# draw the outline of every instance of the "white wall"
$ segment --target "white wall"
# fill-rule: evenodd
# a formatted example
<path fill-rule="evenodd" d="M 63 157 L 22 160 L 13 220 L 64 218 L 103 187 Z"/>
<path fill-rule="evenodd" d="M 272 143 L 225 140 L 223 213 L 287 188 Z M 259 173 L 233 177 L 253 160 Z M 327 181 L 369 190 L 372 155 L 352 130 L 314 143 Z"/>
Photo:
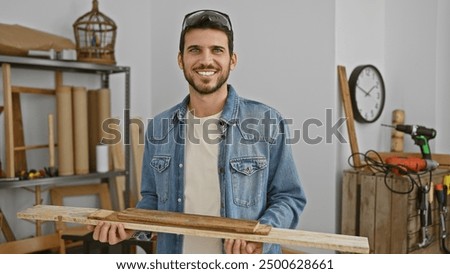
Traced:
<path fill-rule="evenodd" d="M 450 30 L 449 32 L 450 20 L 450 1 L 442 0 L 437 0 L 437 28 L 436 32 L 437 36 L 436 49 L 436 93 L 437 95 L 435 99 L 436 100 L 435 113 L 436 121 L 435 125 L 438 130 L 438 134 L 435 143 L 435 151 L 441 153 L 450 154 L 450 129 L 449 124 L 450 110 L 449 106 L 450 98 L 450 77 L 448 76 L 450 71 Z"/>
<path fill-rule="evenodd" d="M 249 0 L 245 1 L 193 0 L 112 1 L 100 0 L 100 9 L 118 24 L 118 39 L 116 45 L 117 64 L 131 66 L 131 114 L 148 118 L 180 101 L 187 93 L 187 85 L 176 61 L 181 23 L 184 14 L 196 9 L 209 8 L 222 10 L 230 14 L 235 31 L 235 49 L 239 57 L 237 68 L 229 79 L 241 96 L 259 100 L 275 107 L 295 123 L 290 127 L 304 134 L 302 126 L 307 119 L 317 119 L 326 124 L 326 108 L 332 111 L 331 126 L 343 115 L 336 65 L 346 65 L 348 77 L 356 65 L 369 63 L 377 66 L 384 75 L 387 89 L 387 100 L 384 113 L 376 123 L 368 125 L 355 124 L 361 152 L 370 149 L 389 151 L 390 129 L 380 127 L 380 123 L 390 123 L 392 109 L 403 108 L 406 112 L 407 122 L 436 127 L 439 135 L 433 144 L 433 150 L 449 154 L 450 131 L 446 121 L 450 111 L 445 104 L 450 98 L 448 91 L 450 64 L 449 2 L 444 0 L 400 0 L 396 1 L 350 0 L 331 1 L 327 0 Z M 341 171 L 348 168 L 347 159 L 350 154 L 349 143 L 340 143 L 335 137 L 330 144 L 325 142 L 325 126 L 310 126 L 309 138 L 322 137 L 324 141 L 314 145 L 303 141 L 293 146 L 296 161 L 308 198 L 308 204 L 301 220 L 300 229 L 333 233 L 339 232 Z M 16 23 L 72 38 L 72 23 L 91 8 L 91 0 L 70 0 L 12 1 L 0 0 L 0 23 Z M 19 238 L 33 234 L 33 225 L 15 219 L 15 211 L 33 205 L 33 194 L 21 189 L 0 191 L 0 205 Z M 45 143 L 46 133 L 39 131 L 39 127 L 46 127 L 46 111 L 54 111 L 54 103 L 51 99 L 35 104 L 35 97 L 25 100 L 26 128 L 39 126 L 26 136 L 28 142 Z M 14 72 L 13 82 L 22 84 L 53 85 L 50 73 L 22 71 Z M 113 115 L 120 116 L 123 110 L 123 79 L 112 75 L 111 86 L 113 93 Z M 97 77 L 68 74 L 65 78 L 69 84 L 81 83 L 92 86 L 99 85 Z M 48 160 L 45 152 L 29 157 L 35 168 Z M 405 140 L 408 150 L 417 151 L 416 147 Z M 345 125 L 339 130 L 348 141 Z M 0 132 L 3 132 L 3 119 L 0 119 Z M 48 13 L 49 7 L 59 12 Z M 41 117 L 35 112 L 44 112 Z M 49 198 L 44 192 L 45 202 Z"/>
<path fill-rule="evenodd" d="M 422 125 L 436 128 L 436 99 L 437 39 L 437 1 L 425 1 L 419 0 L 409 1 L 402 0 L 398 1 L 386 1 L 386 20 L 388 28 L 386 30 L 386 63 L 391 99 L 394 106 L 405 110 L 405 123 Z M 405 150 L 409 151 L 420 152 L 419 149 L 408 135 L 405 139 Z M 435 151 L 435 140 L 430 142 L 432 146 L 432 152 Z M 437 129 L 438 137 L 441 130 Z"/>

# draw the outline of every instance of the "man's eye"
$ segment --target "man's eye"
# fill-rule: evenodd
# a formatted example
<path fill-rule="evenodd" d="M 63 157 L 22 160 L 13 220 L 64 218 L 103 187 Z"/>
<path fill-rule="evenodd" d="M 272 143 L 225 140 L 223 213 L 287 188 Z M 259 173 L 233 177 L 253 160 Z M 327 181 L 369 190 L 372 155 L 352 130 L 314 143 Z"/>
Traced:
<path fill-rule="evenodd" d="M 192 48 L 188 50 L 190 51 L 188 52 L 193 53 L 198 53 L 200 50 L 196 48 Z"/>
<path fill-rule="evenodd" d="M 221 48 L 215 48 L 213 51 L 216 53 L 223 53 L 224 50 Z"/>

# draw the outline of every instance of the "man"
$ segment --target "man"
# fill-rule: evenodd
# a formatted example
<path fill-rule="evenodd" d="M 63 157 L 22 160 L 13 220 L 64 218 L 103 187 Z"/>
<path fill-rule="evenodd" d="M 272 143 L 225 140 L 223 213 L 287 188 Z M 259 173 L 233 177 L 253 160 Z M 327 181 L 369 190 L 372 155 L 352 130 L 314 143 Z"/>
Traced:
<path fill-rule="evenodd" d="M 233 29 L 228 15 L 214 10 L 199 10 L 186 15 L 183 21 L 178 58 L 178 63 L 189 85 L 189 95 L 179 104 L 156 116 L 148 125 L 142 171 L 142 199 L 136 207 L 142 208 L 244 219 L 252 219 L 275 227 L 295 229 L 299 222 L 299 217 L 305 206 L 306 200 L 288 142 L 288 127 L 279 113 L 269 106 L 239 97 L 233 87 L 227 83 L 230 71 L 237 65 L 237 56 L 233 50 Z M 157 238 L 157 252 L 165 253 L 281 253 L 280 245 L 233 240 L 226 240 L 159 233 Z M 101 222 L 94 230 L 94 239 L 113 244 L 130 237 L 133 232 L 124 230 L 123 225 L 112 225 Z"/>

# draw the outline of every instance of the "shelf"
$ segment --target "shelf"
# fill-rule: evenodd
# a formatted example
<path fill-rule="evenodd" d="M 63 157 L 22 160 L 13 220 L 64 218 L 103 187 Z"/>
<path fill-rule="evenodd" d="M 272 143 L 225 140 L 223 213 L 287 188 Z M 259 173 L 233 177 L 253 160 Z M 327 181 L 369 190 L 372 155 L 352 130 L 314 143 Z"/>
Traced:
<path fill-rule="evenodd" d="M 130 67 L 74 61 L 69 61 L 53 60 L 41 58 L 0 55 L 0 66 L 7 65 L 9 71 L 12 68 L 42 70 L 61 72 L 71 72 L 80 73 L 97 74 L 101 76 L 101 88 L 109 88 L 109 74 L 123 73 L 125 79 L 124 84 L 124 122 L 124 157 L 125 164 L 124 171 L 104 173 L 94 173 L 86 175 L 66 176 L 20 181 L 0 181 L 0 189 L 27 187 L 84 182 L 95 179 L 112 179 L 116 176 L 125 176 L 125 205 L 129 206 L 130 202 L 130 157 L 131 152 L 129 147 L 130 141 L 129 131 L 130 117 Z M 5 125 L 13 125 L 12 115 L 5 113 L 10 113 L 13 109 L 10 101 L 7 107 L 6 103 L 4 113 Z M 9 79 L 4 92 L 4 97 L 10 98 L 12 93 L 10 80 Z M 6 155 L 14 155 L 13 146 L 6 146 L 9 150 Z M 10 168 L 6 174 L 15 174 Z M 5 87 L 5 78 L 3 81 Z"/>
<path fill-rule="evenodd" d="M 93 180 L 100 179 L 113 178 L 117 176 L 124 176 L 127 174 L 123 169 L 119 171 L 114 171 L 103 173 L 92 173 L 83 175 L 79 175 L 63 176 L 43 178 L 30 180 L 16 180 L 0 181 L 0 189 L 11 188 L 33 187 L 36 186 L 47 186 L 60 184 L 79 183 L 86 182 L 90 182 Z"/>
<path fill-rule="evenodd" d="M 121 73 L 129 71 L 129 67 L 124 66 L 120 66 L 100 64 L 82 62 L 72 61 L 66 61 L 45 59 L 41 58 L 25 57 L 12 56 L 0 55 L 0 64 L 4 63 L 8 63 L 17 68 L 38 69 L 51 70 L 55 70 L 90 73 L 105 73 L 109 74 L 116 73 Z"/>

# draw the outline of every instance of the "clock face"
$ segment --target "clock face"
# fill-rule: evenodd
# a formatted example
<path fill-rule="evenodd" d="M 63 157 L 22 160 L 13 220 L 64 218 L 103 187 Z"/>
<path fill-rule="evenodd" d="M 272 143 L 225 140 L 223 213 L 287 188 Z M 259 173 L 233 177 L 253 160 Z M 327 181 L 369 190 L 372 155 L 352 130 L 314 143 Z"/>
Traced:
<path fill-rule="evenodd" d="M 376 121 L 380 116 L 384 108 L 385 96 L 385 89 L 382 77 L 377 68 L 371 65 L 366 65 L 355 68 L 349 80 L 349 85 L 351 93 L 352 104 L 355 120 L 364 123 L 371 123 Z"/>

